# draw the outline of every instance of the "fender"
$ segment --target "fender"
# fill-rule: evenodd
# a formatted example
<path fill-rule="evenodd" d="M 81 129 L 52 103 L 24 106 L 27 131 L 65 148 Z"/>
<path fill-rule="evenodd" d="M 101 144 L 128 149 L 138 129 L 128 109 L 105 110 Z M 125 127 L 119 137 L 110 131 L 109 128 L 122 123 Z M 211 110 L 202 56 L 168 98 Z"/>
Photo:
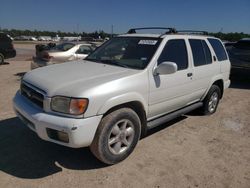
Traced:
<path fill-rule="evenodd" d="M 141 95 L 135 92 L 129 92 L 131 93 L 127 93 L 113 97 L 106 101 L 100 108 L 97 113 L 98 115 L 106 113 L 108 110 L 116 106 L 121 105 L 125 103 L 131 102 L 134 101 L 140 102 L 144 108 L 146 114 L 148 114 L 148 108 L 147 103 L 144 97 Z"/>

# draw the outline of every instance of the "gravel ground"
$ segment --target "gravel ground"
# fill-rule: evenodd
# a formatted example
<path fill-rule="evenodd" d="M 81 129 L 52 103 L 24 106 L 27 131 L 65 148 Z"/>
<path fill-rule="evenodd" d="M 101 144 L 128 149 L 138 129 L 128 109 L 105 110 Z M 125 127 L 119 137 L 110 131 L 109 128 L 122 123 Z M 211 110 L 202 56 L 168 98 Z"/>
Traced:
<path fill-rule="evenodd" d="M 233 77 L 231 87 L 225 93 L 217 112 L 211 116 L 200 116 L 195 113 L 191 113 L 159 127 L 149 132 L 148 136 L 140 141 L 131 156 L 120 164 L 109 166 L 105 166 L 94 158 L 88 148 L 78 149 L 71 149 L 41 140 L 18 119 L 13 112 L 11 100 L 19 86 L 21 76 L 30 69 L 30 59 L 34 52 L 34 44 L 15 44 L 18 55 L 15 59 L 9 59 L 5 65 L 0 66 L 0 173 L 0 187 L 84 187 L 208 187 L 215 187 L 250 188 L 250 182 L 250 77 L 250 73 L 237 72 Z"/>

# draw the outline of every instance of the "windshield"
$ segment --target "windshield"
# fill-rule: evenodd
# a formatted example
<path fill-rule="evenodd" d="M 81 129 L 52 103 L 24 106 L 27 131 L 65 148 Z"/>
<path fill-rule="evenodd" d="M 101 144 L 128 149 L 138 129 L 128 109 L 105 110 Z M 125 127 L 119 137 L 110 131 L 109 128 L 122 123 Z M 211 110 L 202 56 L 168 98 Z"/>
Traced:
<path fill-rule="evenodd" d="M 155 52 L 161 40 L 160 38 L 137 37 L 117 37 L 110 40 L 101 46 L 87 57 L 86 60 L 90 60 L 91 61 L 104 63 L 124 67 L 138 69 L 144 69 L 148 64 Z"/>
<path fill-rule="evenodd" d="M 66 51 L 70 49 L 76 45 L 72 43 L 62 43 L 55 46 L 56 47 L 51 48 L 51 50 L 62 51 Z"/>

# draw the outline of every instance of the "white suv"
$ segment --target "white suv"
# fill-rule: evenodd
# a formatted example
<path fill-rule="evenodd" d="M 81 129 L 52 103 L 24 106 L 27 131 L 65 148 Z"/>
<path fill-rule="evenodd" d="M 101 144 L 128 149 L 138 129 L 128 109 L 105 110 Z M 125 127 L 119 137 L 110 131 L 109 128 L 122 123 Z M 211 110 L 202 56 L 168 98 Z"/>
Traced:
<path fill-rule="evenodd" d="M 66 146 L 76 148 L 90 146 L 92 152 L 101 161 L 108 164 L 115 164 L 125 159 L 134 149 L 140 137 L 145 134 L 146 130 L 154 127 L 197 108 L 205 114 L 211 114 L 215 112 L 219 102 L 223 95 L 224 89 L 228 88 L 230 84 L 229 76 L 230 70 L 230 62 L 227 54 L 220 40 L 211 36 L 186 33 L 178 31 L 172 28 L 163 28 L 169 30 L 164 34 L 139 34 L 135 32 L 143 28 L 131 29 L 128 34 L 124 34 L 111 39 L 98 48 L 84 60 L 54 65 L 37 69 L 27 73 L 22 79 L 20 91 L 17 92 L 13 100 L 15 112 L 27 125 L 31 129 L 37 133 L 39 137 L 45 140 Z"/>

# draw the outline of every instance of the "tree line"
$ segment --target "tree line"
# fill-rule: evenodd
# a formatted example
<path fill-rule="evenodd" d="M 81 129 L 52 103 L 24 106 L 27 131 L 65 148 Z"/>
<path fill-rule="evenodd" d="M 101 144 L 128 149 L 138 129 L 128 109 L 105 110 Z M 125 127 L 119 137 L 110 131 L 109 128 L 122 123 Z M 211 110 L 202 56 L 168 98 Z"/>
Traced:
<path fill-rule="evenodd" d="M 0 32 L 4 32 L 4 33 L 8 34 L 13 37 L 22 36 L 36 36 L 34 37 L 43 36 L 49 36 L 54 37 L 57 35 L 60 37 L 75 36 L 75 37 L 79 36 L 84 37 L 89 37 L 96 38 L 96 39 L 100 37 L 103 39 L 107 37 L 111 37 L 111 34 L 105 32 L 101 30 L 88 33 L 84 32 L 79 33 L 73 32 L 64 32 L 59 30 L 55 32 L 56 31 L 44 31 L 32 30 L 28 30 L 8 29 L 1 29 L 0 27 Z M 250 38 L 250 34 L 246 34 L 242 32 L 238 33 L 239 32 L 230 33 L 226 33 L 218 32 L 216 33 L 209 33 L 209 35 L 214 36 L 221 39 L 221 40 L 232 41 L 237 41 L 243 38 Z"/>
<path fill-rule="evenodd" d="M 209 33 L 209 35 L 214 36 L 221 39 L 221 40 L 228 41 L 233 41 L 231 42 L 237 41 L 243 38 L 250 38 L 250 34 L 246 34 L 242 32 L 238 33 L 239 32 L 231 33 L 226 33 L 218 32 L 216 33 Z"/>
<path fill-rule="evenodd" d="M 88 33 L 84 32 L 79 33 L 73 32 L 65 32 L 59 31 L 59 30 L 55 32 L 56 31 L 45 31 L 31 30 L 27 30 L 9 29 L 0 29 L 0 32 L 3 32 L 10 35 L 11 37 L 24 36 L 36 36 L 34 37 L 43 36 L 47 36 L 56 37 L 57 34 L 60 37 L 67 37 L 71 36 L 76 37 L 80 36 L 83 37 L 89 37 L 96 38 L 96 39 L 100 37 L 104 39 L 104 38 L 109 37 L 112 35 L 100 30 L 101 31 L 96 31 Z"/>

